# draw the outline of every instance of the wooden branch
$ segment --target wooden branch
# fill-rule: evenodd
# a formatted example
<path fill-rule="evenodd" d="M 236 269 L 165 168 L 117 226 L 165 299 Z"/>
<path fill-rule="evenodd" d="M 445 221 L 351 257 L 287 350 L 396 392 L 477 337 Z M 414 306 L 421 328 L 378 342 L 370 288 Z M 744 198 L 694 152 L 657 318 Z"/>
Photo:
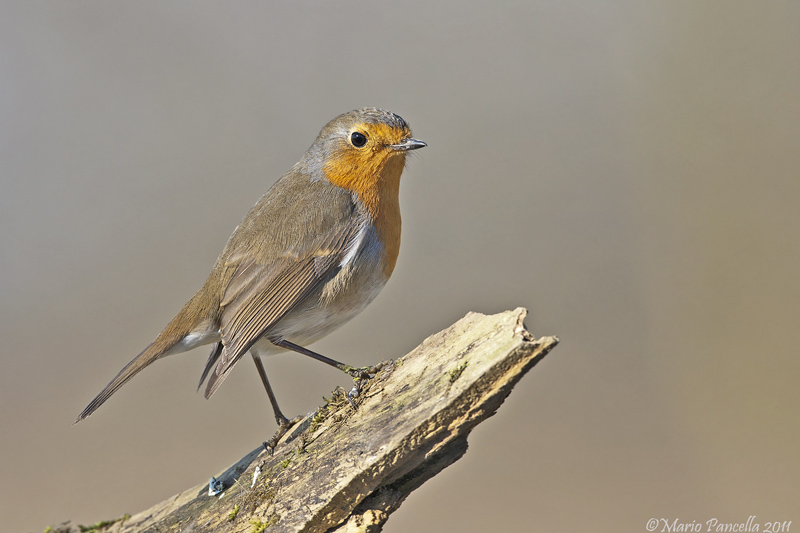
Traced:
<path fill-rule="evenodd" d="M 494 414 L 519 380 L 559 342 L 556 337 L 533 338 L 523 325 L 527 310 L 520 308 L 491 316 L 471 313 L 444 331 L 430 337 L 417 348 L 384 369 L 363 388 L 354 411 L 340 388 L 316 414 L 306 419 L 279 444 L 274 455 L 269 457 L 260 446 L 217 477 L 224 487 L 221 493 L 210 497 L 208 484 L 198 485 L 133 516 L 99 526 L 95 531 L 136 532 L 142 531 L 245 532 L 377 532 L 408 495 L 427 480 L 461 457 L 467 451 L 467 435 L 477 424 Z M 51 531 L 78 531 L 76 527 L 65 524 Z"/>

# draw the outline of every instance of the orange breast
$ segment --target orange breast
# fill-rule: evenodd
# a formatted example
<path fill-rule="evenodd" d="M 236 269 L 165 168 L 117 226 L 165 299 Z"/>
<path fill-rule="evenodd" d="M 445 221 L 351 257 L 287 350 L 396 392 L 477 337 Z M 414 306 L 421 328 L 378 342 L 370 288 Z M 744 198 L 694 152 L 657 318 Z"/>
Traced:
<path fill-rule="evenodd" d="M 386 249 L 382 268 L 384 275 L 388 278 L 394 270 L 399 251 L 401 232 L 401 218 L 399 204 L 399 182 L 405 163 L 405 153 L 374 153 L 369 157 L 365 157 L 361 154 L 347 151 L 331 158 L 322 169 L 329 181 L 333 184 L 355 192 L 370 214 L 377 232 Z"/>

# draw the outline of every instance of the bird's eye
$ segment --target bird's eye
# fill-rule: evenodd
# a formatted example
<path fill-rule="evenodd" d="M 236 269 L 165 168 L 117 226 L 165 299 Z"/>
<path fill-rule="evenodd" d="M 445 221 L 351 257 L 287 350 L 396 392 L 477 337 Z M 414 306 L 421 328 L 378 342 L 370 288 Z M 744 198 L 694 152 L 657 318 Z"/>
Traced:
<path fill-rule="evenodd" d="M 351 135 L 351 142 L 354 146 L 359 148 L 364 146 L 367 142 L 367 137 L 363 133 L 357 132 L 353 132 Z"/>

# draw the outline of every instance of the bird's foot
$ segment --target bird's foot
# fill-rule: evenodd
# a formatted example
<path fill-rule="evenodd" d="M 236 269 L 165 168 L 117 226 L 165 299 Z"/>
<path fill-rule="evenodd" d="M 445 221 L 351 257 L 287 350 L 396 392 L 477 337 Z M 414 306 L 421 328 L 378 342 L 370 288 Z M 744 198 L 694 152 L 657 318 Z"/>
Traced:
<path fill-rule="evenodd" d="M 369 379 L 373 378 L 376 374 L 386 367 L 391 365 L 393 361 L 383 361 L 375 366 L 365 367 L 350 368 L 344 371 L 353 378 L 355 382 L 353 388 L 347 393 L 347 398 L 354 410 L 356 406 L 353 400 L 358 397 L 363 387 Z"/>
<path fill-rule="evenodd" d="M 354 381 L 359 381 L 368 380 L 384 368 L 391 365 L 393 361 L 383 361 L 377 365 L 366 367 L 347 367 L 344 371 L 354 379 Z"/>
<path fill-rule="evenodd" d="M 279 425 L 278 429 L 275 433 L 269 440 L 264 442 L 263 445 L 268 455 L 272 455 L 278 443 L 285 433 L 304 418 L 303 416 L 299 416 L 291 420 L 290 420 L 285 417 L 277 420 Z"/>

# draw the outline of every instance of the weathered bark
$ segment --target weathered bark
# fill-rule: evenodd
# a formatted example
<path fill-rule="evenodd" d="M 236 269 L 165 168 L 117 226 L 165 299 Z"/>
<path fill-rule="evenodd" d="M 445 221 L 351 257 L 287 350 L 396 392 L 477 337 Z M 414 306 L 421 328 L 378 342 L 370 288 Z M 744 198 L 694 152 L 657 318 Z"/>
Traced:
<path fill-rule="evenodd" d="M 523 327 L 526 310 L 520 308 L 491 316 L 471 313 L 444 331 L 428 338 L 418 347 L 386 368 L 366 384 L 353 409 L 342 391 L 336 391 L 327 405 L 303 422 L 280 443 L 274 455 L 269 457 L 260 446 L 217 477 L 225 486 L 223 493 L 210 497 L 208 484 L 198 485 L 135 515 L 101 526 L 96 531 L 291 532 L 377 532 L 408 495 L 427 480 L 461 457 L 467 451 L 467 435 L 479 423 L 495 413 L 519 379 L 558 343 L 556 336 L 536 339 Z M 74 526 L 62 525 L 53 531 L 78 531 Z M 254 482 L 255 469 L 261 471 Z"/>

